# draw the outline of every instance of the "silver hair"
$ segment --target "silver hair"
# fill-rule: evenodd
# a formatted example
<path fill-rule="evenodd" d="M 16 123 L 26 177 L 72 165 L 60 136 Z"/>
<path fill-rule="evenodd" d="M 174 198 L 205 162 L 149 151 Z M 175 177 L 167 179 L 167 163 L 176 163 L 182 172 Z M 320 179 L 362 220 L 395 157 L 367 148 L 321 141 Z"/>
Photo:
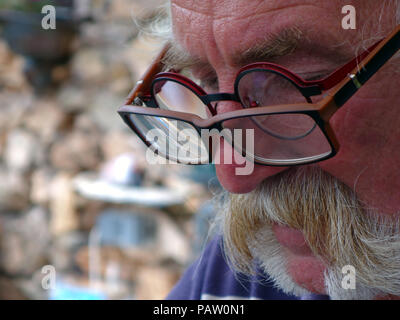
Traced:
<path fill-rule="evenodd" d="M 171 12 L 170 5 L 170 1 L 166 1 L 166 2 L 158 7 L 158 13 L 150 20 L 142 20 L 134 19 L 134 23 L 135 23 L 139 30 L 141 35 L 146 35 L 161 41 L 162 42 L 173 41 L 172 22 Z"/>

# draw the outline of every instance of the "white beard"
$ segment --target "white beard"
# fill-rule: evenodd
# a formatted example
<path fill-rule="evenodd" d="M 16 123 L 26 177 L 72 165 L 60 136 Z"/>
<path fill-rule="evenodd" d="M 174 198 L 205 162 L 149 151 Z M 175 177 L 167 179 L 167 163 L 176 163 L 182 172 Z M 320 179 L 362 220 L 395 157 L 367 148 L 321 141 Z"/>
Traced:
<path fill-rule="evenodd" d="M 286 293 L 301 296 L 311 293 L 294 282 L 287 270 L 288 264 L 288 257 L 276 238 L 271 226 L 276 223 L 302 231 L 313 253 L 319 258 L 324 257 L 324 263 L 327 267 L 324 276 L 325 293 L 333 299 L 370 299 L 389 295 L 400 296 L 400 220 L 374 212 L 367 211 L 358 201 L 355 193 L 335 178 L 314 167 L 309 167 L 285 172 L 267 180 L 255 190 L 247 194 L 231 195 L 224 193 L 216 197 L 219 202 L 219 212 L 215 222 L 223 234 L 225 253 L 232 268 L 245 273 L 251 272 L 254 259 L 258 262 L 276 285 Z M 351 264 L 356 268 L 356 289 L 346 289 L 342 287 L 342 281 L 345 276 L 342 272 L 342 267 Z"/>
<path fill-rule="evenodd" d="M 275 287 L 290 295 L 294 295 L 300 297 L 313 294 L 294 282 L 284 266 L 287 266 L 287 259 L 283 249 L 277 240 L 272 229 L 268 226 L 257 232 L 257 241 L 253 243 L 252 249 L 252 253 L 259 262 L 262 269 L 274 283 Z M 328 268 L 324 275 L 324 279 L 326 294 L 333 300 L 370 300 L 380 295 L 384 295 L 381 290 L 369 288 L 360 284 L 356 285 L 355 289 L 345 289 L 341 286 L 344 275 L 341 271 Z"/>

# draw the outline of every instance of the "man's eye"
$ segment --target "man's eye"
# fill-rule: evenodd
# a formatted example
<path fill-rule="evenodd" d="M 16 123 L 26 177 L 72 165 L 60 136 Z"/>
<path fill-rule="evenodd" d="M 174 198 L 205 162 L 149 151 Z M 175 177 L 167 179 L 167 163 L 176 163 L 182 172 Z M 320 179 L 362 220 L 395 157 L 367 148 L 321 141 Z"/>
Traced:
<path fill-rule="evenodd" d="M 304 75 L 302 76 L 304 80 L 309 81 L 321 80 L 329 76 L 333 71 L 328 71 L 330 72 L 324 71 L 322 72 L 317 72 L 310 74 Z"/>
<path fill-rule="evenodd" d="M 306 82 L 307 81 L 311 81 L 320 80 L 326 77 L 326 75 L 315 75 L 313 76 L 305 77 Z"/>

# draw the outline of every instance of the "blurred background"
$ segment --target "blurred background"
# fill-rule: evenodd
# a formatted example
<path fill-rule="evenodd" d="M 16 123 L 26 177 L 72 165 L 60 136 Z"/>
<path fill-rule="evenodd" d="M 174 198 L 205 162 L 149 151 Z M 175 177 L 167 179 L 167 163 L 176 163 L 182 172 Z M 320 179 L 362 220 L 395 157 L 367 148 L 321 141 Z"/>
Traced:
<path fill-rule="evenodd" d="M 161 46 L 161 42 L 139 31 L 136 21 L 145 26 L 153 21 L 160 13 L 164 0 L 0 0 L 0 299 L 163 299 L 174 285 L 185 269 L 198 255 L 207 240 L 206 236 L 214 213 L 211 203 L 212 191 L 219 188 L 213 166 L 150 165 L 146 162 L 144 145 L 124 124 L 117 113 L 118 108 Z M 55 7 L 56 28 L 45 30 L 41 21 L 50 11 L 42 12 L 42 8 L 49 4 Z"/>

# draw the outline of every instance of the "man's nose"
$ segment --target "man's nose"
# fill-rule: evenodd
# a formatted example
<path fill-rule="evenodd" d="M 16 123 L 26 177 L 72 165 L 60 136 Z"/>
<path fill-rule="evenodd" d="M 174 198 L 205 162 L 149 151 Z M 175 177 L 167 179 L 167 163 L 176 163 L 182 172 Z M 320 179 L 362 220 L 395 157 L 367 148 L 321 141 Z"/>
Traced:
<path fill-rule="evenodd" d="M 241 103 L 240 102 L 232 101 L 218 101 L 215 106 L 217 114 L 220 114 L 233 111 L 242 109 L 243 107 Z"/>
<path fill-rule="evenodd" d="M 253 161 L 250 159 L 246 159 L 242 156 L 232 147 L 231 143 L 221 137 L 219 145 L 219 152 L 217 153 L 216 170 L 218 178 L 222 186 L 228 191 L 234 193 L 247 193 L 253 190 L 265 179 L 287 169 L 287 167 L 276 167 L 254 164 L 254 167 L 252 171 L 242 170 L 249 165 L 244 161 Z M 233 101 L 224 101 L 218 103 L 218 114 L 239 110 L 242 108 L 241 104 Z M 247 173 L 244 175 L 238 173 L 241 171 Z"/>
<path fill-rule="evenodd" d="M 218 178 L 222 186 L 228 191 L 234 193 L 248 193 L 255 189 L 263 180 L 289 168 L 286 167 L 274 167 L 254 164 L 254 169 L 244 175 L 237 172 L 246 172 L 245 167 L 250 167 L 248 164 L 244 163 L 243 157 L 239 156 L 237 151 L 233 149 L 230 143 L 223 139 L 222 138 L 220 144 L 219 157 L 220 161 L 215 164 Z M 224 161 L 230 157 L 229 156 L 224 158 L 225 154 L 231 155 L 236 153 L 237 156 L 232 156 L 228 162 Z M 245 160 L 246 161 L 252 161 L 250 160 Z"/>

